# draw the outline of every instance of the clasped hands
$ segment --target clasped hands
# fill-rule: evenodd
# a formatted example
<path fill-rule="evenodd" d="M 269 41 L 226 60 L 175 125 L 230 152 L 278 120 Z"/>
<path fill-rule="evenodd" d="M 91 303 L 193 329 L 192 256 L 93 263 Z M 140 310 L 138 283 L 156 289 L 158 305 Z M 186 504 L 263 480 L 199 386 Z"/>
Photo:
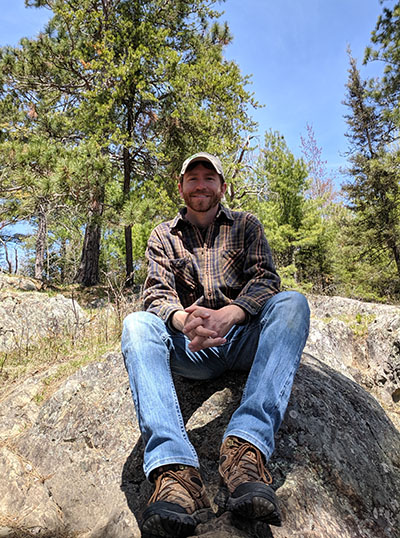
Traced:
<path fill-rule="evenodd" d="M 244 311 L 238 305 L 228 305 L 217 310 L 214 310 L 193 304 L 182 311 L 175 312 L 172 319 L 173 326 L 177 329 L 182 331 L 190 340 L 189 349 L 194 352 L 207 348 L 221 345 L 226 342 L 225 336 L 233 325 L 244 321 L 245 317 Z"/>

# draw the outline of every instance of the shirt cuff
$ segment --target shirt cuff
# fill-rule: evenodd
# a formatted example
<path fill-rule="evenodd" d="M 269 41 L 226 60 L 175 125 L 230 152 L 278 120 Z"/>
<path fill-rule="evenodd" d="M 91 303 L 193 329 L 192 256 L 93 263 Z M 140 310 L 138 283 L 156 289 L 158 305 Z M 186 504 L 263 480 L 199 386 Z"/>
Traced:
<path fill-rule="evenodd" d="M 246 319 L 244 323 L 250 322 L 250 317 L 258 314 L 261 309 L 263 305 L 258 302 L 252 298 L 247 296 L 248 297 L 238 297 L 231 303 L 240 307 L 244 310 L 246 315 Z"/>

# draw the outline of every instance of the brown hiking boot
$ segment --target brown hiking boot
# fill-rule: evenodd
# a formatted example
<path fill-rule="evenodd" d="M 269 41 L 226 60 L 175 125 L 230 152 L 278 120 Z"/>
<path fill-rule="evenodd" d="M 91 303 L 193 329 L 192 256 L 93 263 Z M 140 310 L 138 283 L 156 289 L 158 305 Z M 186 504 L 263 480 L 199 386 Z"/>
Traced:
<path fill-rule="evenodd" d="M 221 476 L 220 488 L 214 501 L 220 508 L 219 514 L 228 509 L 237 516 L 252 519 L 257 519 L 273 525 L 281 526 L 281 517 L 276 496 L 271 486 L 272 478 L 265 466 L 264 457 L 256 447 L 245 440 L 231 436 L 226 438 L 221 447 L 220 455 L 219 472 Z"/>
<path fill-rule="evenodd" d="M 186 537 L 192 535 L 196 526 L 201 522 L 205 522 L 213 515 L 210 505 L 199 471 L 195 468 L 183 465 L 171 465 L 157 468 L 151 477 L 155 480 L 155 490 L 149 501 L 143 515 L 141 526 L 142 538 L 158 537 L 177 538 Z"/>

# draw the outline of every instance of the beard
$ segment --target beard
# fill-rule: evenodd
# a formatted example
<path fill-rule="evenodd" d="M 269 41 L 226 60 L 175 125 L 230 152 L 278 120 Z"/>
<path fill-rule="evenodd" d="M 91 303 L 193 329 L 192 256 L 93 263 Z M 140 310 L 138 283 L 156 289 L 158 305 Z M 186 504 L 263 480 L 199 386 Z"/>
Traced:
<path fill-rule="evenodd" d="M 192 211 L 199 212 L 206 212 L 218 205 L 222 198 L 222 193 L 204 192 L 196 192 L 194 193 L 183 193 L 182 195 L 185 203 Z M 201 197 L 202 194 L 205 197 Z"/>

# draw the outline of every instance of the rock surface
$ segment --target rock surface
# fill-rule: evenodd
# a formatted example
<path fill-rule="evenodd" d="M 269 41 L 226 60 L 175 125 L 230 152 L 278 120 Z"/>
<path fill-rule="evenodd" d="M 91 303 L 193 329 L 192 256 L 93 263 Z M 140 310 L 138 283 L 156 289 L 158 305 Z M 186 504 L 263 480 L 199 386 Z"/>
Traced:
<path fill-rule="evenodd" d="M 36 282 L 32 279 L 17 279 L 0 274 L 0 352 L 5 352 L 18 348 L 23 349 L 43 337 L 56 337 L 60 331 L 66 329 L 72 332 L 79 330 L 86 319 L 82 309 L 77 302 L 67 298 L 60 294 L 52 296 L 36 291 Z"/>
<path fill-rule="evenodd" d="M 400 308 L 395 306 L 373 304 L 340 297 L 318 297 L 308 297 L 313 317 L 311 324 L 310 333 L 305 351 L 314 356 L 359 384 L 375 396 L 385 409 L 399 430 L 400 427 Z"/>
<path fill-rule="evenodd" d="M 0 290 L 11 288 L 17 289 L 25 291 L 39 291 L 42 287 L 42 283 L 35 279 L 18 275 L 9 275 L 4 273 L 0 271 Z"/>
<path fill-rule="evenodd" d="M 387 366 L 396 356 L 399 322 L 399 309 L 334 298 L 310 298 L 313 315 L 311 335 L 295 383 L 285 419 L 277 436 L 277 447 L 269 465 L 281 504 L 284 520 L 283 526 L 257 529 L 258 536 L 280 538 L 400 538 L 400 434 L 389 417 L 397 418 L 399 404 L 394 396 L 399 385 L 394 373 Z M 42 537 L 117 538 L 140 538 L 137 520 L 151 491 L 142 471 L 143 450 L 121 355 L 114 352 L 100 361 L 86 366 L 68 378 L 46 402 L 37 405 L 35 395 L 41 390 L 43 374 L 35 376 L 16 387 L 0 404 L 0 536 L 23 537 L 38 535 Z M 224 378 L 205 383 L 175 380 L 190 437 L 199 454 L 210 498 L 217 492 L 217 462 L 221 435 L 240 399 L 245 376 L 232 374 Z M 238 529 L 239 522 L 232 522 L 229 513 L 196 529 L 196 535 L 211 538 L 234 538 L 256 536 L 255 529 Z M 364 331 L 354 330 L 351 315 L 360 326 L 363 319 L 369 321 Z"/>

